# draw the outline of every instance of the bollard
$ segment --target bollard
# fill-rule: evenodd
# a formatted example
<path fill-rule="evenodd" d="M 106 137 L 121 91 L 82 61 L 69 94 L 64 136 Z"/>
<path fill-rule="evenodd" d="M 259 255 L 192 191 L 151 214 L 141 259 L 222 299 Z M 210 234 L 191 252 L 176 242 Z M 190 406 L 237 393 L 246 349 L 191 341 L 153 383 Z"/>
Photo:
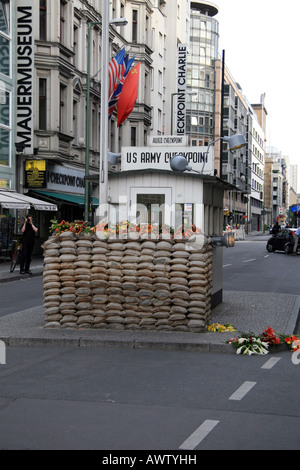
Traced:
<path fill-rule="evenodd" d="M 5 365 L 6 363 L 6 346 L 4 342 L 2 341 L 0 341 L 0 365 Z"/>

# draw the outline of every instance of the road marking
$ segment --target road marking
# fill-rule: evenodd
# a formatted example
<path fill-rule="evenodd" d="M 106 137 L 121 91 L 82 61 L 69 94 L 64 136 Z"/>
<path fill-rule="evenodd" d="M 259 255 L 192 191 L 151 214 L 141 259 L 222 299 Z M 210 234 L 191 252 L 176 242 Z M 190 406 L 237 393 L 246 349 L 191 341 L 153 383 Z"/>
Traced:
<path fill-rule="evenodd" d="M 233 393 L 229 399 L 230 400 L 240 401 L 256 384 L 256 382 L 250 382 L 246 381 L 240 388 Z"/>
<path fill-rule="evenodd" d="M 270 369 L 276 365 L 281 359 L 282 358 L 277 358 L 273 357 L 269 359 L 261 368 L 262 369 Z"/>
<path fill-rule="evenodd" d="M 245 263 L 256 261 L 256 259 L 251 259 L 243 261 Z"/>
<path fill-rule="evenodd" d="M 228 267 L 233 265 L 231 264 L 226 264 L 228 265 L 223 265 L 223 268 Z"/>
<path fill-rule="evenodd" d="M 267 258 L 271 255 L 265 255 L 264 258 Z"/>
<path fill-rule="evenodd" d="M 212 420 L 206 420 L 202 425 L 183 442 L 179 448 L 179 449 L 188 450 L 192 450 L 196 448 L 200 443 L 215 427 L 219 422 L 220 421 Z"/>

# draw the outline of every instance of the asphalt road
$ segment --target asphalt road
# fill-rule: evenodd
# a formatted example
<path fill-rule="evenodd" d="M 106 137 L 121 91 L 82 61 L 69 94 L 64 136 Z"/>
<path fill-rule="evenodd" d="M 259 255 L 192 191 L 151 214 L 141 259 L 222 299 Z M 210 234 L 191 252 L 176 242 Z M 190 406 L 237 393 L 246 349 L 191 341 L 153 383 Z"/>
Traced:
<path fill-rule="evenodd" d="M 20 348 L 9 347 L 7 357 L 7 366 L 0 366 L 0 449 L 31 449 L 35 450 L 74 449 L 99 449 L 117 455 L 116 450 L 131 451 L 129 455 L 145 459 L 150 453 L 137 454 L 133 451 L 158 451 L 176 456 L 181 451 L 195 453 L 199 450 L 251 450 L 266 449 L 275 450 L 288 449 L 295 450 L 300 448 L 299 423 L 300 406 L 299 401 L 299 365 L 293 364 L 289 352 L 267 356 L 245 356 L 166 351 L 128 350 L 80 348 Z"/>
<path fill-rule="evenodd" d="M 0 316 L 21 311 L 38 306 L 43 304 L 43 285 L 42 276 L 38 276 L 36 277 L 27 277 L 21 280 L 0 284 L 0 297 L 1 301 L 0 306 Z"/>
<path fill-rule="evenodd" d="M 300 448 L 299 417 L 300 358 L 286 351 L 266 356 L 243 356 L 172 351 L 81 348 L 11 347 L 7 348 L 6 365 L 0 365 L 0 449 L 96 449 L 104 451 L 99 455 L 99 463 L 106 463 L 103 459 L 125 455 L 132 456 L 131 467 L 147 463 L 147 459 L 157 453 L 178 457 L 180 452 L 192 459 L 195 454 L 201 464 L 201 450 L 260 450 L 296 450 Z M 235 249 L 224 249 L 224 289 L 239 290 L 299 293 L 299 258 L 278 253 L 267 254 L 264 241 L 237 243 Z M 41 277 L 0 285 L 1 312 L 19 311 L 42 303 Z"/>
<path fill-rule="evenodd" d="M 223 249 L 223 286 L 224 290 L 258 292 L 269 292 L 293 294 L 299 294 L 300 278 L 300 254 L 296 257 L 291 255 L 287 255 L 282 252 L 268 253 L 266 249 L 266 240 L 260 241 L 258 237 L 257 241 L 249 241 L 237 242 L 234 248 Z"/>

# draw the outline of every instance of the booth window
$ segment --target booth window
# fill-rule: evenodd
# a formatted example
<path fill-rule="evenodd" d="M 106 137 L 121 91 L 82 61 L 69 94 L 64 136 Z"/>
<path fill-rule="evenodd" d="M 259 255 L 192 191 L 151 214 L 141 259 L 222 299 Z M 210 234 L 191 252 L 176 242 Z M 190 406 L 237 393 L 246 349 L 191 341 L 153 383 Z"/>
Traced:
<path fill-rule="evenodd" d="M 162 225 L 165 218 L 165 210 L 164 206 L 165 202 L 165 194 L 137 194 L 137 219 L 141 224 Z"/>

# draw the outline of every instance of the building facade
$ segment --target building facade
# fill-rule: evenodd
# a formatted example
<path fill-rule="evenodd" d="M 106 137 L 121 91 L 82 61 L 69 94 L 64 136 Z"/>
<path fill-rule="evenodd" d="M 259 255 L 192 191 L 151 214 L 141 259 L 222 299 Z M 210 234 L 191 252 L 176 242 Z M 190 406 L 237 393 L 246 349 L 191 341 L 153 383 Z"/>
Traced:
<path fill-rule="evenodd" d="M 262 107 L 263 116 L 266 117 L 266 111 L 263 104 L 261 105 L 249 105 L 248 126 L 248 167 L 250 183 L 250 187 L 248 199 L 248 232 L 255 231 L 264 231 L 264 184 L 265 162 L 265 132 L 262 126 L 262 122 L 260 112 Z"/>
<path fill-rule="evenodd" d="M 15 169 L 14 135 L 13 134 L 15 114 L 14 111 L 14 101 L 15 103 L 14 92 L 15 88 L 14 86 L 15 46 L 14 40 L 15 34 L 15 12 L 12 6 L 12 2 L 0 0 L 0 43 L 1 47 L 0 64 L 0 188 L 16 189 Z"/>
<path fill-rule="evenodd" d="M 248 147 L 231 154 L 226 146 L 217 141 L 213 149 L 214 160 L 210 175 L 216 174 L 231 187 L 223 207 L 227 210 L 224 221 L 241 224 L 251 220 L 253 229 L 259 229 L 261 225 L 259 217 L 262 206 L 262 142 L 264 138 L 256 122 L 256 112 L 251 109 L 241 89 L 226 67 L 224 88 L 222 84 L 222 61 L 218 55 L 219 40 L 218 7 L 207 1 L 168 0 L 112 0 L 109 4 L 110 19 L 127 18 L 127 26 L 110 25 L 109 42 L 109 54 L 112 58 L 124 47 L 129 56 L 141 64 L 138 97 L 133 111 L 125 122 L 118 128 L 116 112 L 109 119 L 109 151 L 119 153 L 123 148 L 146 147 L 150 137 L 172 134 L 172 111 L 177 100 L 178 46 L 187 46 L 185 103 L 186 107 L 186 146 L 204 148 L 223 135 L 228 137 L 241 132 L 248 142 Z M 84 215 L 84 186 L 86 155 L 90 177 L 91 204 L 95 208 L 99 202 L 98 195 L 100 164 L 100 129 L 102 0 L 27 0 L 26 5 L 32 6 L 33 15 L 34 75 L 33 133 L 31 147 L 16 153 L 15 119 L 16 85 L 13 79 L 13 65 L 16 61 L 13 28 L 15 24 L 13 2 L 2 0 L 0 36 L 3 48 L 10 57 L 1 60 L 0 87 L 3 113 L 0 123 L 3 156 L 0 163 L 2 184 L 56 203 L 59 209 L 57 217 L 69 220 L 83 219 Z M 34 162 L 37 168 L 43 161 L 45 165 L 43 184 L 28 184 L 29 166 Z M 87 149 L 87 85 L 89 81 L 90 87 L 89 144 Z M 122 171 L 121 161 L 109 165 L 109 175 Z M 47 226 L 47 216 L 43 214 L 42 226 Z M 24 6 L 24 0 L 16 0 L 16 4 Z M 11 112 L 4 113 L 8 102 Z M 10 143 L 7 151 L 5 141 Z M 91 48 L 88 54 L 89 39 Z"/>

